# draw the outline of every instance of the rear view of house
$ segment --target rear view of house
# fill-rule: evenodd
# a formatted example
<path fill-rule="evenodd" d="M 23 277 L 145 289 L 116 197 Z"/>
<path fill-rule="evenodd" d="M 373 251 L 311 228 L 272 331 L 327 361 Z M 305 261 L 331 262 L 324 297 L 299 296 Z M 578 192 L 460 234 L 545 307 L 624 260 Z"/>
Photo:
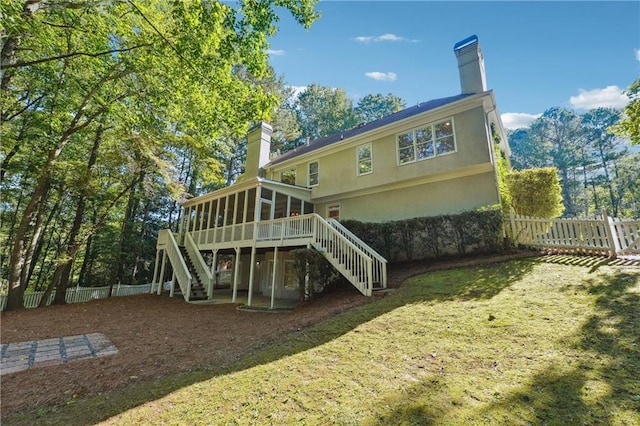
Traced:
<path fill-rule="evenodd" d="M 251 305 L 253 294 L 259 293 L 276 298 L 298 297 L 298 285 L 293 262 L 288 252 L 299 247 L 314 247 L 363 294 L 371 295 L 374 288 L 386 288 L 386 260 L 340 224 L 339 220 L 352 219 L 368 222 L 381 222 L 465 211 L 499 203 L 492 131 L 496 131 L 502 140 L 500 148 L 508 155 L 508 148 L 493 92 L 487 89 L 482 54 L 476 35 L 454 45 L 460 78 L 461 94 L 427 101 L 374 121 L 308 143 L 273 159 L 269 159 L 272 128 L 267 123 L 259 123 L 248 135 L 246 172 L 231 186 L 187 201 L 183 205 L 183 219 L 178 234 L 165 230 L 160 233 L 157 245 L 155 280 L 161 282 L 170 263 L 173 279 L 187 299 L 212 297 L 218 260 L 222 255 L 233 257 L 230 286 L 235 300 L 239 291 L 247 291 L 247 304 Z"/>

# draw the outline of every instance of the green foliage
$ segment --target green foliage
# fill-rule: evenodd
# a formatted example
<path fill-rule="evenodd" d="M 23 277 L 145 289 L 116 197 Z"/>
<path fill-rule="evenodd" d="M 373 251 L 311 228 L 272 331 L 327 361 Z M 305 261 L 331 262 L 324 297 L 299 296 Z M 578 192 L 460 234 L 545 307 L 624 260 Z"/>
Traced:
<path fill-rule="evenodd" d="M 517 129 L 509 134 L 509 143 L 511 150 L 511 163 L 515 169 L 521 170 L 539 167 L 554 167 L 558 169 L 566 216 L 590 217 L 601 212 L 603 208 L 615 216 L 634 218 L 640 215 L 634 200 L 635 185 L 630 185 L 623 168 L 640 167 L 635 156 L 629 148 L 629 133 L 619 132 L 621 122 L 625 117 L 621 111 L 613 108 L 596 108 L 579 115 L 572 111 L 561 108 L 551 108 L 533 122 L 529 128 Z M 635 99 L 640 89 L 640 81 L 635 89 L 630 87 L 629 95 Z M 625 111 L 627 119 L 631 112 Z M 633 101 L 628 108 L 634 108 Z"/>
<path fill-rule="evenodd" d="M 365 223 L 353 220 L 340 221 L 342 224 L 381 254 L 390 262 L 408 261 L 432 257 L 439 257 L 445 254 L 486 253 L 493 253 L 500 250 L 501 244 L 503 217 L 502 210 L 498 205 L 488 208 L 464 212 L 457 214 L 433 216 L 378 223 Z"/>
<path fill-rule="evenodd" d="M 335 89 L 330 87 L 320 86 L 314 83 L 308 86 L 305 91 L 298 95 L 296 110 L 298 117 L 298 121 L 302 129 L 302 138 L 311 140 L 330 135 L 349 128 L 354 127 L 357 123 L 357 118 L 353 108 L 353 104 L 351 100 L 343 89 Z"/>
<path fill-rule="evenodd" d="M 517 214 L 534 217 L 549 218 L 559 217 L 563 212 L 564 208 L 562 204 L 562 193 L 557 170 L 551 167 L 546 168 L 528 169 L 520 171 L 513 171 L 506 176 L 506 182 L 508 190 L 511 195 L 511 206 Z"/>
<path fill-rule="evenodd" d="M 500 136 L 493 125 L 491 126 L 493 143 L 494 155 L 496 166 L 496 175 L 500 197 L 501 204 L 504 214 L 508 214 L 511 202 L 511 197 L 506 182 L 506 176 L 510 171 L 510 167 L 509 162 L 505 154 L 500 147 L 502 141 L 501 140 Z"/>
<path fill-rule="evenodd" d="M 88 283 L 94 279 L 87 264 L 103 271 L 111 261 L 120 278 L 135 282 L 148 279 L 156 227 L 162 221 L 176 222 L 178 200 L 226 183 L 223 170 L 239 139 L 252 121 L 269 119 L 281 99 L 266 81 L 275 77 L 268 65 L 268 36 L 274 34 L 279 12 L 288 11 L 306 28 L 319 16 L 314 10 L 315 0 L 292 0 L 228 3 L 219 1 L 33 2 L 9 0 L 0 3 L 2 28 L 0 111 L 1 151 L 0 184 L 5 208 L 0 211 L 0 276 L 10 278 L 10 307 L 21 307 L 20 298 L 34 276 L 37 283 L 46 283 L 52 272 L 51 265 L 75 256 Z M 100 229 L 111 225 L 122 234 L 111 239 L 113 254 L 100 251 Z M 92 173 L 87 172 L 91 148 L 99 128 L 105 129 Z M 81 230 L 72 228 L 73 216 L 82 218 Z M 71 242 L 88 245 L 85 251 Z"/>
<path fill-rule="evenodd" d="M 628 138 L 631 142 L 631 143 L 636 145 L 640 144 L 640 78 L 637 78 L 627 89 L 626 93 L 630 100 L 624 110 L 625 117 L 618 123 L 612 126 L 611 129 L 614 133 L 623 138 Z"/>
<path fill-rule="evenodd" d="M 390 93 L 385 96 L 381 94 L 370 94 L 363 97 L 359 100 L 355 110 L 359 122 L 367 123 L 399 111 L 406 107 L 405 101 L 398 97 Z"/>
<path fill-rule="evenodd" d="M 314 249 L 302 248 L 304 249 L 295 249 L 290 252 L 294 260 L 296 273 L 298 279 L 300 296 L 303 299 L 311 298 L 314 294 L 320 293 L 337 282 L 340 278 L 340 274 L 336 270 L 327 260 L 324 256 Z"/>

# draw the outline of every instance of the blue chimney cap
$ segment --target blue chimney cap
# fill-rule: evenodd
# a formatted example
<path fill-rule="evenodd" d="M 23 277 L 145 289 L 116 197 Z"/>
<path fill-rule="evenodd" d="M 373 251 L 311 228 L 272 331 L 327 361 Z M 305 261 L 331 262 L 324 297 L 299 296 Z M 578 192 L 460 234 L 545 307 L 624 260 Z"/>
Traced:
<path fill-rule="evenodd" d="M 465 39 L 456 43 L 454 46 L 454 51 L 456 51 L 473 43 L 478 41 L 478 39 L 477 35 L 473 34 Z"/>

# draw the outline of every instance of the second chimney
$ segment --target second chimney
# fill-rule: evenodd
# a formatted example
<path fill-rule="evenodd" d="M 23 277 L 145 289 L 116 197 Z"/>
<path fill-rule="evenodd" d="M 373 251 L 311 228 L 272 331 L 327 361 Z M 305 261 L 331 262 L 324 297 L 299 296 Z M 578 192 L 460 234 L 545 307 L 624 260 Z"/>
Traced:
<path fill-rule="evenodd" d="M 247 138 L 247 151 L 244 177 L 248 179 L 259 176 L 261 168 L 265 166 L 269 161 L 271 135 L 273 131 L 272 127 L 266 123 L 261 122 L 249 131 Z"/>
<path fill-rule="evenodd" d="M 487 90 L 486 85 L 483 56 L 479 45 L 478 38 L 475 34 L 453 45 L 454 51 L 457 57 L 460 80 L 461 90 L 461 94 L 470 94 L 482 92 Z"/>

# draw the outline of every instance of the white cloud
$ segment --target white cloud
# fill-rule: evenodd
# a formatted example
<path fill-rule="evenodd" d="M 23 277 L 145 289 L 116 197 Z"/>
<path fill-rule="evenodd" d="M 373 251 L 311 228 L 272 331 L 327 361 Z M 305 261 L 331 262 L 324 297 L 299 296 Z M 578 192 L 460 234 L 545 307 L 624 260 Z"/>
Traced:
<path fill-rule="evenodd" d="M 380 72 L 374 71 L 376 72 L 368 72 L 364 75 L 372 79 L 380 81 L 394 81 L 397 79 L 397 75 L 395 73 L 391 72 Z"/>
<path fill-rule="evenodd" d="M 589 109 L 603 107 L 622 108 L 626 106 L 629 100 L 623 92 L 623 90 L 617 86 L 612 85 L 602 89 L 595 89 L 589 90 L 579 89 L 579 94 L 576 96 L 571 96 L 569 102 L 574 108 Z"/>
<path fill-rule="evenodd" d="M 508 129 L 513 130 L 520 128 L 528 127 L 534 120 L 541 116 L 541 114 L 515 113 L 502 113 L 501 117 L 504 127 Z"/>
<path fill-rule="evenodd" d="M 404 37 L 396 35 L 391 33 L 381 35 L 377 36 L 361 36 L 355 37 L 355 40 L 362 43 L 381 42 L 398 42 L 403 41 L 416 42 L 419 40 L 409 40 Z"/>
<path fill-rule="evenodd" d="M 635 53 L 636 60 L 640 61 L 640 49 L 634 49 Z"/>
<path fill-rule="evenodd" d="M 283 56 L 285 55 L 285 51 L 284 50 L 280 50 L 268 49 L 267 52 L 269 55 L 274 56 Z"/>

